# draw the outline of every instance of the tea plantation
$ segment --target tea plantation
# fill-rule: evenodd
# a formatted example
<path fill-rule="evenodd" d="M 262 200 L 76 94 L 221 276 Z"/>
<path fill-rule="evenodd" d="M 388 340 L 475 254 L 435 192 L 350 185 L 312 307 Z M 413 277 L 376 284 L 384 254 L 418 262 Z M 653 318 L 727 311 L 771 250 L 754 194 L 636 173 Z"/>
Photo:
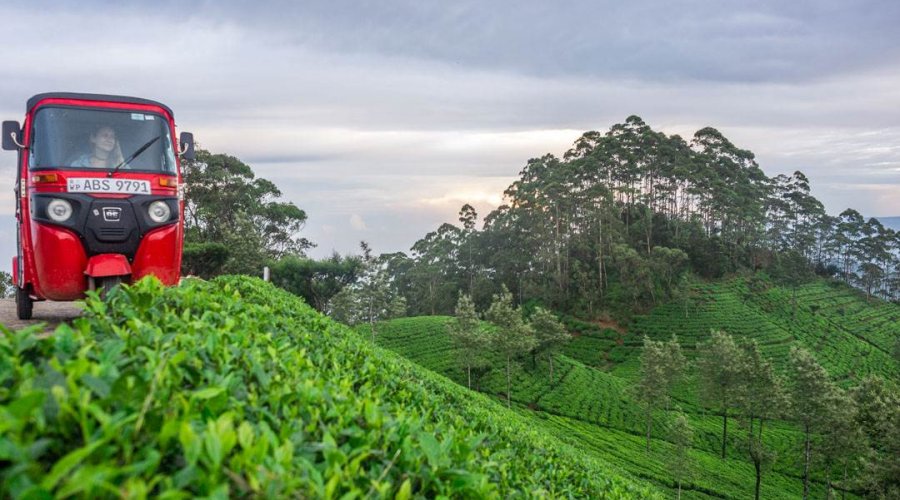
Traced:
<path fill-rule="evenodd" d="M 847 386 L 872 373 L 891 379 L 900 376 L 900 366 L 891 354 L 894 339 L 900 337 L 900 306 L 875 299 L 871 303 L 858 291 L 842 285 L 819 281 L 797 288 L 795 308 L 793 290 L 777 287 L 753 291 L 746 280 L 734 280 L 729 282 L 702 285 L 696 289 L 694 303 L 685 315 L 685 308 L 673 304 L 655 308 L 650 315 L 637 317 L 618 355 L 623 361 L 612 372 L 629 378 L 637 367 L 637 355 L 644 335 L 656 340 L 667 339 L 675 333 L 689 357 L 697 343 L 703 340 L 711 329 L 723 330 L 738 338 L 755 338 L 760 345 L 764 354 L 783 368 L 792 345 L 801 345 L 809 349 L 836 380 Z"/>
<path fill-rule="evenodd" d="M 746 281 L 735 280 L 697 287 L 693 306 L 665 305 L 638 319 L 624 332 L 567 318 L 567 327 L 577 335 L 555 359 L 554 383 L 549 381 L 546 361 L 526 359 L 514 369 L 512 398 L 519 413 L 535 422 L 531 425 L 639 478 L 648 479 L 664 490 L 673 487 L 666 463 L 673 446 L 665 440 L 670 414 L 664 411 L 654 415 L 652 452 L 645 452 L 645 417 L 631 397 L 628 388 L 636 373 L 642 335 L 666 341 L 675 333 L 691 359 L 697 344 L 707 338 L 711 329 L 722 329 L 739 338 L 754 338 L 782 370 L 792 345 L 806 346 L 844 386 L 869 373 L 896 376 L 898 367 L 889 350 L 890 342 L 900 334 L 899 307 L 883 303 L 870 305 L 854 290 L 817 282 L 796 290 L 797 308 L 793 307 L 793 291 L 775 287 L 752 294 Z M 696 402 L 695 380 L 686 380 L 676 392 L 676 403 L 686 413 L 695 432 L 691 455 L 698 472 L 684 492 L 687 498 L 723 497 L 744 498 L 753 497 L 754 470 L 746 455 L 745 429 L 732 423 L 727 459 L 721 460 L 721 417 L 708 414 Z M 379 325 L 376 342 L 464 385 L 467 379 L 458 362 L 446 328 L 449 317 L 401 318 Z M 802 496 L 801 465 L 802 433 L 786 421 L 768 423 L 765 439 L 778 458 L 762 480 L 762 498 L 794 498 Z M 502 398 L 506 387 L 504 370 L 497 368 L 476 379 L 473 385 L 482 392 Z M 821 477 L 812 486 L 813 497 L 825 496 Z M 502 360 L 489 360 L 494 367 L 504 367 Z M 820 302 L 835 306 L 818 308 Z"/>
<path fill-rule="evenodd" d="M 296 297 L 254 278 L 227 277 L 208 282 L 190 280 L 175 288 L 164 288 L 152 279 L 114 290 L 105 301 L 89 299 L 84 317 L 58 328 L 49 338 L 37 338 L 37 328 L 15 332 L 0 327 L 0 497 L 27 498 L 74 497 L 187 498 L 191 497 L 434 498 L 568 497 L 575 498 L 659 498 L 655 489 L 608 463 L 593 449 L 603 444 L 584 446 L 566 428 L 580 422 L 509 411 L 486 396 L 471 392 L 390 352 L 371 345 L 362 337 L 312 310 Z M 594 387 L 620 393 L 622 382 L 598 371 Z M 538 401 L 547 393 L 537 385 L 516 399 Z M 427 351 L 422 353 L 440 364 L 440 345 Z M 599 412 L 596 418 L 619 419 L 613 413 Z M 584 370 L 573 360 L 566 371 Z"/>

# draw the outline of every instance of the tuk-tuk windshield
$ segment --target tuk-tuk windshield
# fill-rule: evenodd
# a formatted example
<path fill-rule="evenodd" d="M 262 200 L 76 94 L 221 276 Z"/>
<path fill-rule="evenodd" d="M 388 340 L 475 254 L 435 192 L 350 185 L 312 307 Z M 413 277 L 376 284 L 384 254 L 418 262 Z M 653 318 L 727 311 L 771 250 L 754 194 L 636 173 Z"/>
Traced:
<path fill-rule="evenodd" d="M 118 110 L 108 110 L 67 107 L 43 107 L 35 114 L 29 160 L 30 168 L 120 169 L 172 173 L 176 172 L 175 159 L 169 126 L 166 119 L 161 114 Z"/>

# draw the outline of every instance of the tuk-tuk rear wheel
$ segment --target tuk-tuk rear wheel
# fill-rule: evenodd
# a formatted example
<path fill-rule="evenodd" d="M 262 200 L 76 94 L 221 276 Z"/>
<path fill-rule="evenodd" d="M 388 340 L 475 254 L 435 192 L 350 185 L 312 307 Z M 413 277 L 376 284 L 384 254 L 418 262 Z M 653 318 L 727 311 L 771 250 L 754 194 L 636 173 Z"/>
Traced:
<path fill-rule="evenodd" d="M 28 320 L 32 318 L 33 312 L 33 304 L 34 302 L 31 298 L 28 290 L 20 287 L 16 287 L 16 295 L 17 317 L 21 320 Z"/>

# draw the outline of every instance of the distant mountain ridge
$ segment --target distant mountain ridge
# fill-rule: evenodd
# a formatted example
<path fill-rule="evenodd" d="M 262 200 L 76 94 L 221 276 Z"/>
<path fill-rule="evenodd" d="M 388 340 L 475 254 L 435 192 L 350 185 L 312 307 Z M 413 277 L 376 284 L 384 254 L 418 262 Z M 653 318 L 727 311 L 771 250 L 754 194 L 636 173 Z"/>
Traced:
<path fill-rule="evenodd" d="M 884 225 L 892 229 L 896 230 L 900 230 L 900 216 L 895 216 L 891 217 L 884 217 L 876 218 Z"/>

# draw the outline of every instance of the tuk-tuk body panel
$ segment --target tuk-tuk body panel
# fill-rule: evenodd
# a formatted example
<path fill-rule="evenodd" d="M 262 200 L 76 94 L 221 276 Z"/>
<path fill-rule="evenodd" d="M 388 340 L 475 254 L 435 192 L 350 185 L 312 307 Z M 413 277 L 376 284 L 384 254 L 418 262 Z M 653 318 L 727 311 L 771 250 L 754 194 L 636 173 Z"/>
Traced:
<path fill-rule="evenodd" d="M 87 284 L 84 272 L 87 262 L 85 251 L 78 235 L 67 229 L 38 223 L 32 223 L 33 252 L 36 274 L 31 282 L 36 295 L 46 299 L 62 301 L 76 300 L 83 297 Z"/>
<path fill-rule="evenodd" d="M 146 234 L 142 240 L 132 264 L 132 279 L 137 280 L 148 275 L 155 275 L 164 285 L 172 285 L 177 284 L 180 277 L 181 259 L 181 248 L 178 243 L 183 237 L 181 226 L 176 224 L 154 230 Z"/>

